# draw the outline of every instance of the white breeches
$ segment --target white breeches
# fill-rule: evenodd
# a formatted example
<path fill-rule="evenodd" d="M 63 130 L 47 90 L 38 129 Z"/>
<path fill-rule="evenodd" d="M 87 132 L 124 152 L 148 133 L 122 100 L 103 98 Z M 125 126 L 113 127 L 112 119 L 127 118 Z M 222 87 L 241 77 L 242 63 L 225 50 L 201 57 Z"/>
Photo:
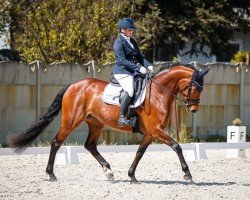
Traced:
<path fill-rule="evenodd" d="M 133 97 L 134 93 L 134 77 L 130 75 L 126 74 L 114 74 L 114 76 L 120 84 L 124 90 L 125 91 L 129 94 L 130 97 Z"/>

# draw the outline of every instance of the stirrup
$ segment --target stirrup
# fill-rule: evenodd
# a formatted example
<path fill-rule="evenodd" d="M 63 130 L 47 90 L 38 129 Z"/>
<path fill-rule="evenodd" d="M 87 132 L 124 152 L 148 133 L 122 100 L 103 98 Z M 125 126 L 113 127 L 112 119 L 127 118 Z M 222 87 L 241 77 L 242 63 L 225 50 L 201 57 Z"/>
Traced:
<path fill-rule="evenodd" d="M 131 126 L 134 124 L 130 121 L 132 120 L 125 119 L 127 118 L 123 115 L 121 115 L 118 122 L 118 127 Z"/>

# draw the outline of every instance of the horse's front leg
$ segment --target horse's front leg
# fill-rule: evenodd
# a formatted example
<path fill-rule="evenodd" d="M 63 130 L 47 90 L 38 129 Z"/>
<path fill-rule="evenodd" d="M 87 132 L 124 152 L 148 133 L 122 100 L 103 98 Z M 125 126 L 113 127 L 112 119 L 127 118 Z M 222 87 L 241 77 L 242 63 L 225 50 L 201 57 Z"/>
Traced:
<path fill-rule="evenodd" d="M 187 164 L 183 155 L 182 150 L 179 144 L 170 137 L 168 133 L 164 132 L 164 130 L 158 130 L 156 136 L 157 134 L 156 139 L 157 139 L 165 144 L 166 144 L 172 148 L 177 154 L 180 161 L 183 172 L 185 173 L 184 178 L 186 180 L 190 182 L 190 183 L 194 182 L 192 180 L 192 176 L 189 170 L 189 168 Z"/>
<path fill-rule="evenodd" d="M 138 182 L 136 178 L 135 177 L 135 171 L 138 164 L 145 152 L 147 148 L 152 141 L 153 140 L 151 136 L 145 135 L 144 135 L 142 139 L 142 141 L 136 154 L 136 156 L 128 172 L 128 176 L 131 178 L 131 182 L 134 183 Z"/>
<path fill-rule="evenodd" d="M 183 172 L 185 173 L 184 178 L 186 180 L 190 182 L 190 183 L 194 182 L 192 180 L 192 176 L 191 174 L 188 166 L 183 155 L 182 150 L 180 146 L 177 142 L 172 139 L 170 142 L 169 146 L 176 152 L 179 158 Z"/>

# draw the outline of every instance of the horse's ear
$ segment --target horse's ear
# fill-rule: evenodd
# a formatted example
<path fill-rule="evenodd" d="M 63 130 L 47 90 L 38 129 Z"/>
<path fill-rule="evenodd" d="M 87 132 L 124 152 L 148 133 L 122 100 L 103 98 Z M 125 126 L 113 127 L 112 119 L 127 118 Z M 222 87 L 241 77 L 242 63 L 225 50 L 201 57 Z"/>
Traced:
<path fill-rule="evenodd" d="M 201 75 L 204 76 L 209 72 L 211 68 L 210 67 L 201 71 Z"/>

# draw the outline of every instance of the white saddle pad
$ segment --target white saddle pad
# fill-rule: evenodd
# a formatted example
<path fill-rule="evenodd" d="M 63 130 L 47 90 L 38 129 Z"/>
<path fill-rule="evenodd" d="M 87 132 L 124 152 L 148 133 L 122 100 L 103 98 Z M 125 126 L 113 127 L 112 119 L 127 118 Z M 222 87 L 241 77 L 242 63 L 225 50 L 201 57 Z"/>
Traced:
<path fill-rule="evenodd" d="M 102 95 L 102 99 L 105 103 L 115 105 L 120 105 L 119 101 L 119 97 L 120 97 L 122 91 L 123 91 L 122 87 L 117 87 L 110 84 L 112 83 L 109 83 L 105 88 L 103 93 Z M 129 106 L 132 108 L 135 108 L 142 104 L 145 98 L 146 92 L 146 87 L 145 87 L 140 94 L 140 95 L 134 103 L 135 104 Z"/>

